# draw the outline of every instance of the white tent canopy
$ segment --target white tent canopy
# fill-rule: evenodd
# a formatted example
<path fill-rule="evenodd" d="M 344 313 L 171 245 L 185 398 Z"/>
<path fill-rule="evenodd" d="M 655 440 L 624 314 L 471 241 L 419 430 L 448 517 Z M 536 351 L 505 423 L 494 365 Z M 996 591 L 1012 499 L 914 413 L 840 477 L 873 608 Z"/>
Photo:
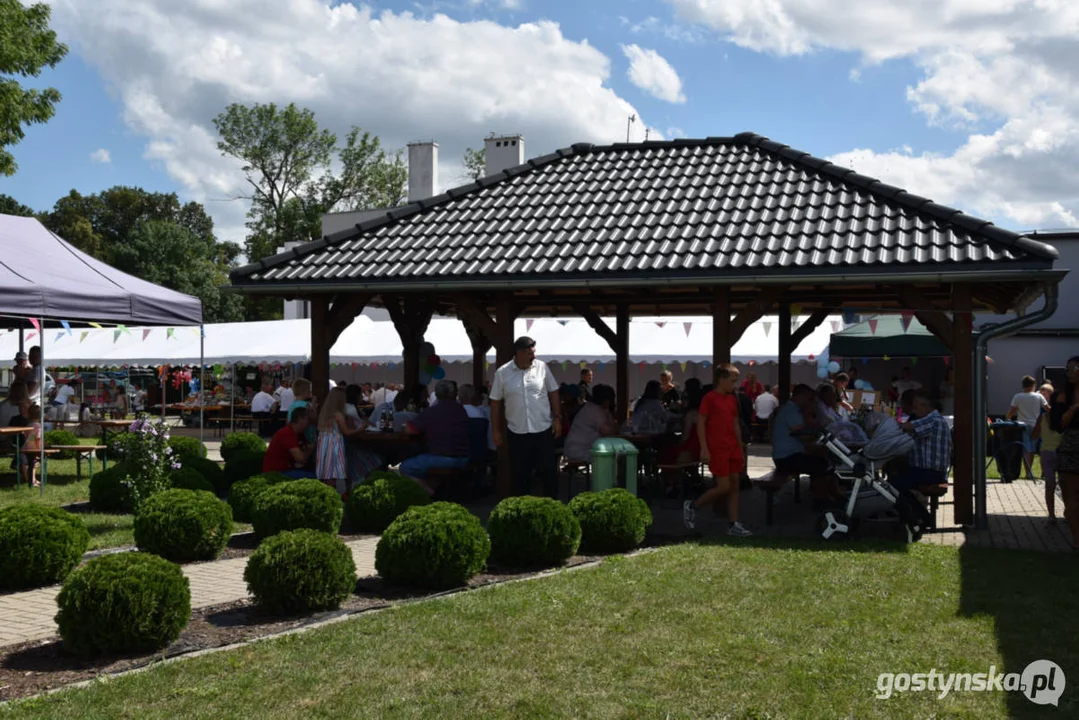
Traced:
<path fill-rule="evenodd" d="M 108 367 L 176 365 L 198 365 L 200 356 L 200 337 L 198 327 L 153 328 L 129 327 L 62 331 L 46 329 L 49 366 Z M 227 364 L 298 363 L 310 361 L 310 320 L 290 320 L 205 325 L 205 365 Z M 712 318 L 692 317 L 634 318 L 630 330 L 630 361 L 634 363 L 703 362 L 712 360 Z M 539 358 L 559 362 L 613 362 L 615 357 L 605 341 L 583 320 L 519 319 L 515 325 L 515 336 L 528 335 L 536 339 Z M 392 323 L 360 316 L 344 331 L 331 351 L 331 363 L 368 365 L 401 362 L 402 346 Z M 775 362 L 778 351 L 777 318 L 767 317 L 751 325 L 731 351 L 732 362 Z M 472 348 L 462 324 L 454 318 L 434 318 L 425 336 L 445 363 L 472 361 Z M 805 360 L 827 347 L 832 332 L 842 328 L 840 315 L 825 320 L 794 352 L 793 361 Z M 0 334 L 0 357 L 13 357 L 18 348 L 18 333 L 10 331 Z M 486 356 L 494 361 L 493 348 Z M 36 344 L 31 337 L 26 346 Z"/>

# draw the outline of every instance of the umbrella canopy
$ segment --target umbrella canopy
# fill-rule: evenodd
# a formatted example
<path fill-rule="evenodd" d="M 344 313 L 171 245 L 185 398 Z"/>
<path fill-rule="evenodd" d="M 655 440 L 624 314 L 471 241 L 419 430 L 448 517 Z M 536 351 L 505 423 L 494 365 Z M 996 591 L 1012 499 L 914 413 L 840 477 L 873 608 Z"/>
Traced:
<path fill-rule="evenodd" d="M 16 318 L 30 318 L 80 323 L 91 322 L 138 325 L 189 325 L 202 323 L 201 301 L 197 298 L 166 289 L 124 273 L 80 251 L 47 229 L 35 218 L 0 215 L 0 315 Z"/>
<path fill-rule="evenodd" d="M 942 357 L 952 355 L 951 351 L 923 325 L 911 316 L 908 327 L 903 328 L 903 317 L 892 315 L 879 315 L 849 327 L 830 336 L 829 352 L 832 357 L 851 357 L 878 358 L 887 356 L 908 357 Z"/>

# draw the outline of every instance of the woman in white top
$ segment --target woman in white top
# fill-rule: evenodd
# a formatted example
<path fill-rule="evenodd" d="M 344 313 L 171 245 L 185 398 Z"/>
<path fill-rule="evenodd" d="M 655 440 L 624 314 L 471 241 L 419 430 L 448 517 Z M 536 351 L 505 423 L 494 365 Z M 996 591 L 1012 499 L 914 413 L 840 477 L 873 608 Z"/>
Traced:
<path fill-rule="evenodd" d="M 609 386 L 600 384 L 594 387 L 589 401 L 576 413 L 563 447 L 563 456 L 569 460 L 578 461 L 590 461 L 592 444 L 600 438 L 614 436 L 617 431 L 617 424 L 612 414 L 615 398 L 615 391 Z"/>
<path fill-rule="evenodd" d="M 646 384 L 644 392 L 634 407 L 630 420 L 630 428 L 635 434 L 647 435 L 664 434 L 667 430 L 667 425 L 672 416 L 663 405 L 661 398 L 661 384 L 657 381 L 650 381 Z"/>

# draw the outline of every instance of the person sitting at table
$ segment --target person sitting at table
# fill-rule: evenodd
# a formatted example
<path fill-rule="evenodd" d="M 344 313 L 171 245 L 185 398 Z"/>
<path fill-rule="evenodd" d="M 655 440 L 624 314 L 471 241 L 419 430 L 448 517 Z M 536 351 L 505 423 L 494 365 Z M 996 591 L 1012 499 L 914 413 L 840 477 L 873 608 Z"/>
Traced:
<path fill-rule="evenodd" d="M 406 424 L 414 419 L 419 413 L 411 409 L 416 406 L 406 393 L 401 392 L 395 398 L 393 402 L 393 431 L 397 433 L 405 432 Z"/>
<path fill-rule="evenodd" d="M 834 385 L 830 383 L 823 383 L 818 387 L 817 394 L 817 402 L 815 415 L 820 427 L 826 427 L 832 423 L 840 421 L 842 418 L 839 412 L 840 403 L 838 394 Z"/>
<path fill-rule="evenodd" d="M 307 407 L 299 407 L 290 412 L 290 422 L 275 433 L 270 442 L 264 457 L 262 468 L 263 473 L 278 472 L 294 479 L 317 477 L 315 473 L 305 469 L 313 454 L 315 446 L 306 442 L 306 431 L 310 425 Z"/>
<path fill-rule="evenodd" d="M 919 389 L 912 391 L 911 406 L 911 419 L 902 424 L 902 429 L 915 438 L 914 447 L 910 454 L 907 468 L 896 477 L 888 479 L 897 490 L 915 490 L 921 486 L 946 484 L 952 461 L 952 433 L 948 422 L 934 407 L 927 393 Z"/>
<path fill-rule="evenodd" d="M 600 384 L 593 387 L 590 400 L 584 404 L 576 414 L 566 436 L 562 455 L 568 460 L 580 462 L 590 462 L 593 443 L 601 437 L 611 437 L 616 435 L 618 427 L 613 415 L 615 400 L 615 390 L 607 385 Z"/>
<path fill-rule="evenodd" d="M 814 500 L 814 509 L 819 510 L 827 506 L 830 500 L 835 500 L 841 497 L 837 478 L 822 446 L 816 445 L 816 436 L 799 436 L 798 432 L 814 427 L 815 407 L 818 401 L 814 392 L 808 385 L 800 384 L 794 387 L 790 400 L 776 412 L 773 430 L 773 461 L 778 475 L 796 479 L 804 473 L 811 477 L 811 487 Z"/>
<path fill-rule="evenodd" d="M 369 474 L 382 466 L 382 459 L 375 454 L 362 449 L 354 442 L 348 441 L 363 431 L 362 421 L 354 423 L 346 413 L 347 392 L 339 386 L 328 393 L 319 417 L 318 428 L 318 442 L 316 458 L 316 475 L 320 480 L 334 488 L 344 497 Z"/>
<path fill-rule="evenodd" d="M 691 388 L 688 380 L 684 400 L 684 412 L 682 418 L 682 429 L 681 442 L 663 448 L 659 455 L 659 463 L 663 465 L 674 465 L 700 462 L 700 445 L 697 425 L 699 418 L 699 409 L 703 393 L 698 380 L 696 388 Z M 681 471 L 665 471 L 663 477 L 664 484 L 667 488 L 667 498 L 676 496 L 679 492 L 678 483 L 681 476 Z"/>
<path fill-rule="evenodd" d="M 745 379 L 741 384 L 741 388 L 746 394 L 751 402 L 754 403 L 758 397 L 766 391 L 764 386 L 758 379 L 754 372 L 748 372 Z"/>
<path fill-rule="evenodd" d="M 668 423 L 672 416 L 665 407 L 661 398 L 662 390 L 660 382 L 654 380 L 648 382 L 642 395 L 634 406 L 630 421 L 630 428 L 632 433 L 642 435 L 666 434 Z"/>
<path fill-rule="evenodd" d="M 470 419 L 482 419 L 487 421 L 488 450 L 493 454 L 497 449 L 493 440 L 493 430 L 491 424 L 491 416 L 490 407 L 483 404 L 484 396 L 471 384 L 464 384 L 458 390 L 458 400 L 465 409 Z"/>
<path fill-rule="evenodd" d="M 400 473 L 417 481 L 428 493 L 433 494 L 437 490 L 440 481 L 428 477 L 430 470 L 438 468 L 464 469 L 469 464 L 470 454 L 469 417 L 465 409 L 457 400 L 457 387 L 452 381 L 442 380 L 437 383 L 435 390 L 438 403 L 424 410 L 406 425 L 405 431 L 412 435 L 424 435 L 426 452 L 409 458 L 400 464 Z"/>
<path fill-rule="evenodd" d="M 137 414 L 145 411 L 147 406 L 147 393 L 140 384 L 134 384 L 135 391 L 133 405 L 133 411 Z"/>
<path fill-rule="evenodd" d="M 293 412 L 297 409 L 303 407 L 309 408 L 308 415 L 315 418 L 318 411 L 317 405 L 313 399 L 311 381 L 305 378 L 299 378 L 293 382 L 293 390 L 295 399 L 287 410 L 287 418 L 290 423 Z M 314 424 L 309 424 L 306 428 L 305 436 L 309 444 L 313 446 L 315 444 L 317 432 Z"/>
<path fill-rule="evenodd" d="M 277 401 L 272 393 L 273 387 L 269 378 L 263 378 L 260 391 L 251 399 L 251 410 L 252 418 L 258 422 L 258 431 L 260 436 L 273 435 L 270 431 L 271 421 L 277 410 Z"/>
<path fill-rule="evenodd" d="M 661 372 L 659 381 L 660 387 L 660 399 L 664 408 L 676 411 L 680 409 L 682 400 L 682 396 L 676 385 L 673 382 L 673 376 L 670 371 L 665 370 Z"/>

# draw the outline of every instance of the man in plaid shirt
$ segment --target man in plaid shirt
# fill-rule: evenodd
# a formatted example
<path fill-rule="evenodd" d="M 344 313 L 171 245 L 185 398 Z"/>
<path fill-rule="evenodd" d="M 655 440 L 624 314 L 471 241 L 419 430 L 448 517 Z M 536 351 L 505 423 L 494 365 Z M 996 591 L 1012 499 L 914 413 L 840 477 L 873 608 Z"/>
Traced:
<path fill-rule="evenodd" d="M 914 437 L 914 447 L 909 457 L 910 465 L 906 471 L 891 483 L 898 489 L 911 490 L 923 485 L 934 485 L 946 483 L 952 462 L 952 441 L 951 430 L 946 419 L 934 408 L 925 392 L 916 391 L 913 398 L 912 413 L 913 419 L 903 424 L 902 428 Z"/>

